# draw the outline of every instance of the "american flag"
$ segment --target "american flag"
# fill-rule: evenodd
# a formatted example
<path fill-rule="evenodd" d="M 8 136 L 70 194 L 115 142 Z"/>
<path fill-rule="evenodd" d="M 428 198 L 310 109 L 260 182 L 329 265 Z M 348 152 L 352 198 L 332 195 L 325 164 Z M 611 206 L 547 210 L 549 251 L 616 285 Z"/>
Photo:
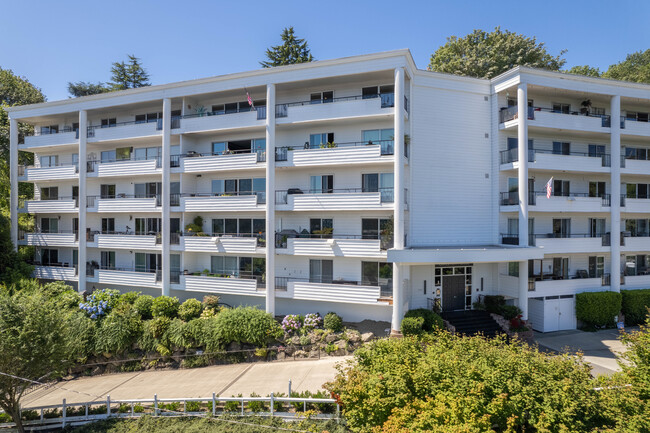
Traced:
<path fill-rule="evenodd" d="M 551 177 L 547 183 L 545 187 L 547 199 L 551 199 L 550 198 L 552 194 L 552 191 L 553 177 Z"/>
<path fill-rule="evenodd" d="M 251 97 L 248 92 L 248 91 L 246 92 L 247 100 L 250 106 L 254 109 L 255 109 L 252 98 Z"/>

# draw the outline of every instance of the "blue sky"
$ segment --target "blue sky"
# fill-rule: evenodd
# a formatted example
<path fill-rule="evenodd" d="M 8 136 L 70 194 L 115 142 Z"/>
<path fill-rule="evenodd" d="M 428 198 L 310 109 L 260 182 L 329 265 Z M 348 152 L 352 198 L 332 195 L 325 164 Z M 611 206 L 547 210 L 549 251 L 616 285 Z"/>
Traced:
<path fill-rule="evenodd" d="M 316 59 L 327 59 L 409 47 L 419 68 L 426 68 L 431 54 L 451 35 L 464 36 L 475 28 L 492 29 L 497 26 L 538 38 L 554 55 L 566 48 L 567 66 L 589 64 L 603 69 L 621 60 L 629 53 L 650 48 L 650 2 L 621 0 L 466 1 L 462 0 L 397 1 L 313 0 L 291 1 L 207 1 L 127 0 L 97 1 L 5 0 L 0 3 L 2 15 L 0 30 L 0 66 L 23 76 L 42 89 L 50 101 L 67 98 L 67 81 L 109 81 L 111 62 L 123 60 L 130 52 L 141 58 L 150 75 L 153 85 L 247 70 L 257 69 L 268 46 L 279 44 L 281 28 L 293 25 L 299 37 L 306 38 Z"/>

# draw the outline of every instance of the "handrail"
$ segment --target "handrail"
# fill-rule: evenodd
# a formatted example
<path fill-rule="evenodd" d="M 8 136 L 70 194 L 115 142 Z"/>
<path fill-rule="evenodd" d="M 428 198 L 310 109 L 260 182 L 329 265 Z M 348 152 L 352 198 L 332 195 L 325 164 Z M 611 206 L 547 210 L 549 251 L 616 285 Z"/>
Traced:
<path fill-rule="evenodd" d="M 25 200 L 28 201 L 51 201 L 70 200 L 74 200 L 78 199 L 78 197 L 72 196 L 57 196 L 57 198 L 48 198 L 46 199 L 41 197 L 41 198 L 37 200 L 38 199 Z"/>
<path fill-rule="evenodd" d="M 266 237 L 264 232 L 260 233 L 217 233 L 209 231 L 210 232 L 198 232 L 184 231 L 179 233 L 181 236 L 194 237 L 196 236 L 201 237 L 217 237 L 221 238 L 222 237 L 226 238 L 231 237 L 256 238 Z"/>
<path fill-rule="evenodd" d="M 375 193 L 380 194 L 381 202 L 393 202 L 394 198 L 394 187 L 387 187 L 383 188 L 377 188 L 377 190 L 369 190 L 366 188 L 334 188 L 312 189 L 306 188 L 304 191 L 300 188 L 292 188 L 285 190 L 276 190 L 275 199 L 276 204 L 288 204 L 288 195 L 316 194 L 321 195 L 338 193 L 336 194 L 345 193 Z"/>
<path fill-rule="evenodd" d="M 54 131 L 50 130 L 49 132 L 43 132 L 39 129 L 35 128 L 34 129 L 31 133 L 26 134 L 25 136 L 38 136 L 51 135 L 63 133 L 70 133 L 78 131 L 78 129 L 74 129 L 70 126 L 66 127 L 65 126 L 59 130 Z"/>
<path fill-rule="evenodd" d="M 138 233 L 132 230 L 118 231 L 91 230 L 92 235 L 107 235 L 130 236 L 160 236 L 161 232 L 152 231 L 144 233 Z"/>
<path fill-rule="evenodd" d="M 347 285 L 362 286 L 381 287 L 382 285 L 379 281 L 357 280 L 352 280 L 344 279 L 340 277 L 331 279 L 327 278 L 318 278 L 282 276 L 276 276 L 276 287 L 286 287 L 286 283 L 290 281 L 296 281 L 320 284 L 336 284 Z M 386 278 L 387 282 L 384 285 L 392 287 L 392 277 L 390 278 Z"/>
<path fill-rule="evenodd" d="M 375 145 L 390 144 L 394 143 L 394 140 L 368 140 L 364 141 L 340 142 L 327 143 L 323 143 L 316 147 L 311 147 L 308 141 L 304 145 L 292 146 L 279 146 L 275 149 L 286 149 L 290 151 L 297 150 L 316 150 L 329 149 L 341 147 L 359 147 Z"/>
<path fill-rule="evenodd" d="M 158 164 L 160 164 L 161 156 L 157 156 L 155 157 L 132 157 L 124 159 L 113 158 L 111 159 L 91 159 L 87 160 L 87 163 L 97 163 L 101 164 L 105 163 L 126 162 L 153 160 L 157 161 Z"/>
<path fill-rule="evenodd" d="M 325 101 L 321 100 L 316 100 L 314 101 L 308 100 L 285 103 L 276 104 L 276 106 L 282 106 L 291 107 L 296 106 L 315 105 L 331 103 L 365 99 L 377 99 L 383 96 L 386 98 L 391 98 L 387 95 L 392 95 L 394 99 L 394 92 L 390 92 L 373 95 L 358 95 L 338 97 L 333 98 Z"/>
<path fill-rule="evenodd" d="M 171 155 L 172 157 L 183 158 L 206 157 L 215 156 L 228 156 L 242 154 L 254 154 L 265 153 L 265 151 L 259 150 L 249 150 L 243 149 L 241 150 L 227 150 L 222 153 L 217 153 L 211 152 L 205 153 L 201 153 L 189 151 L 184 154 Z"/>
<path fill-rule="evenodd" d="M 25 169 L 39 169 L 46 168 L 59 167 L 74 166 L 78 166 L 80 162 L 59 162 L 55 164 L 47 166 L 25 165 L 19 165 L 19 167 L 23 167 Z"/>
<path fill-rule="evenodd" d="M 234 111 L 229 112 L 224 110 L 222 111 L 207 111 L 199 113 L 195 113 L 187 114 L 177 117 L 183 119 L 202 117 L 217 116 L 224 115 L 245 113 L 252 112 L 256 112 L 256 109 L 266 107 L 265 105 L 263 106 L 259 106 L 254 109 L 251 107 L 245 107 L 248 109 L 238 109 Z"/>
<path fill-rule="evenodd" d="M 59 229 L 59 230 L 55 232 L 51 232 L 43 231 L 42 230 L 38 228 L 34 228 L 34 230 L 32 231 L 25 231 L 24 234 L 76 234 L 79 232 L 75 230 L 63 230 Z"/>
<path fill-rule="evenodd" d="M 129 199 L 138 198 L 158 198 L 161 194 L 133 194 L 117 193 L 114 195 L 109 197 L 105 196 L 97 195 L 88 195 L 87 198 L 99 199 L 106 200 L 120 199 L 125 198 Z"/>
<path fill-rule="evenodd" d="M 211 192 L 203 193 L 174 193 L 181 197 L 218 197 L 241 196 L 257 196 L 259 197 L 265 195 L 265 191 L 235 191 L 231 192 L 223 192 L 215 193 Z"/>

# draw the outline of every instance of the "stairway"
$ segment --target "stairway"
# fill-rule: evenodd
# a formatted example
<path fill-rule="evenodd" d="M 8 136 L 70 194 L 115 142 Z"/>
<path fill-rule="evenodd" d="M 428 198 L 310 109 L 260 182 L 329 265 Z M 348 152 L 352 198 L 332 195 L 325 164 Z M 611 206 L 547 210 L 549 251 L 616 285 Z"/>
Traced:
<path fill-rule="evenodd" d="M 499 325 L 490 315 L 487 311 L 469 310 L 467 311 L 458 311 L 442 313 L 441 317 L 455 327 L 457 333 L 472 336 L 481 333 L 487 337 L 494 337 L 498 334 L 504 332 Z"/>

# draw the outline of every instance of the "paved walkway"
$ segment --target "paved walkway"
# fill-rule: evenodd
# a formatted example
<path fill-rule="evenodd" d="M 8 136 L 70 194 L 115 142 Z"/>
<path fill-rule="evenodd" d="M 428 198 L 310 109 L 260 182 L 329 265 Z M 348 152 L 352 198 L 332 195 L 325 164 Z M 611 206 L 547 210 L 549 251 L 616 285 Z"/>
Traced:
<path fill-rule="evenodd" d="M 610 329 L 594 332 L 587 332 L 576 330 L 562 331 L 547 333 L 535 333 L 535 339 L 541 348 L 545 348 L 558 352 L 576 352 L 581 351 L 584 355 L 584 359 L 592 365 L 592 370 L 595 375 L 611 374 L 620 370 L 617 360 L 617 355 L 625 351 L 625 347 L 618 338 L 620 334 L 617 329 Z M 638 328 L 626 328 L 627 331 Z"/>
<path fill-rule="evenodd" d="M 211 397 L 213 392 L 222 396 L 241 395 L 247 396 L 253 392 L 264 396 L 274 392 L 287 392 L 289 379 L 292 381 L 292 390 L 300 392 L 306 390 L 314 392 L 320 390 L 325 382 L 332 380 L 336 373 L 335 365 L 350 357 L 329 357 L 318 360 L 285 361 L 262 363 L 225 365 L 191 369 L 152 371 L 113 374 L 81 378 L 59 383 L 55 387 L 37 390 L 27 395 L 22 402 L 23 407 L 60 404 L 64 397 L 68 403 L 91 401 L 103 401 L 109 394 L 112 400 L 127 399 L 153 398 L 155 393 L 160 398 L 201 397 Z"/>

